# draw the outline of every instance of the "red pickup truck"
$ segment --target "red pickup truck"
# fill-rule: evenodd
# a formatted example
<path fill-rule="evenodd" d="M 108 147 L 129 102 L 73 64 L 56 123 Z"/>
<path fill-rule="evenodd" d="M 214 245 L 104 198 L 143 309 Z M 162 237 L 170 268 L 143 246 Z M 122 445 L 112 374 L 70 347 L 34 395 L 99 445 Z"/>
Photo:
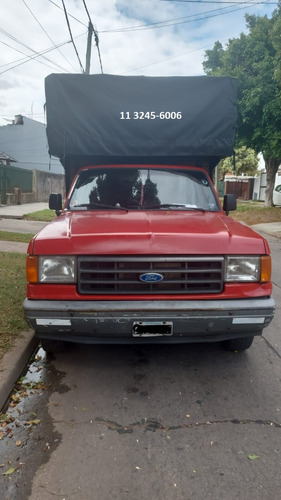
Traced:
<path fill-rule="evenodd" d="M 233 220 L 227 213 L 237 207 L 234 195 L 225 195 L 222 207 L 208 171 L 193 151 L 185 161 L 160 163 L 158 149 L 156 157 L 140 162 L 97 162 L 81 167 L 81 162 L 88 163 L 91 154 L 69 155 L 66 172 L 79 169 L 75 176 L 63 206 L 61 195 L 50 195 L 50 206 L 59 216 L 38 233 L 29 243 L 27 261 L 27 297 L 24 302 L 25 317 L 48 353 L 62 347 L 65 341 L 89 343 L 175 343 L 220 341 L 227 350 L 245 350 L 251 345 L 255 335 L 260 335 L 273 318 L 275 305 L 272 294 L 270 250 L 267 241 L 248 227 Z M 123 107 L 122 121 L 134 112 Z M 49 135 L 49 145 L 52 141 L 53 127 Z M 56 121 L 56 129 L 55 142 L 59 135 Z"/>

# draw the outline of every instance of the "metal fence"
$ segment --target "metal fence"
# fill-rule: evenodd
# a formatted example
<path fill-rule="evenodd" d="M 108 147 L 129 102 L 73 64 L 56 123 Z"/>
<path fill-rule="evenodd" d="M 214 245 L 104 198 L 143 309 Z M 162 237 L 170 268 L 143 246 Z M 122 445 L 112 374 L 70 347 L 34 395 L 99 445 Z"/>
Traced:
<path fill-rule="evenodd" d="M 15 188 L 19 188 L 23 193 L 33 192 L 33 171 L 1 164 L 0 165 L 0 189 L 1 203 L 6 204 L 7 197 L 7 193 L 12 193 Z"/>

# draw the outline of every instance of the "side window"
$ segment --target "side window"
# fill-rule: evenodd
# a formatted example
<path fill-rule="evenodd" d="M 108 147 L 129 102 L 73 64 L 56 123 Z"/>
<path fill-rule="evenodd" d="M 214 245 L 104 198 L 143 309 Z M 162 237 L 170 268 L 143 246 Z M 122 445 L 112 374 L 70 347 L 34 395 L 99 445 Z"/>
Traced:
<path fill-rule="evenodd" d="M 275 191 L 278 191 L 276 192 L 281 193 L 281 184 L 275 187 Z"/>

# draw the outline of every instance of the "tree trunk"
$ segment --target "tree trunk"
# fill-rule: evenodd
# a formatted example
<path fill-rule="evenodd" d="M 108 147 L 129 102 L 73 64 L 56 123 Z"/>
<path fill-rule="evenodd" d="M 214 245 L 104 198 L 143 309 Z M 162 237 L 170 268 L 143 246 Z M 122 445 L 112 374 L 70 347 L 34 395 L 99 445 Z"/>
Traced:
<path fill-rule="evenodd" d="M 267 185 L 265 191 L 265 206 L 269 206 L 269 207 L 273 206 L 273 192 L 275 183 L 275 179 L 278 168 L 280 164 L 280 160 L 278 160 L 274 158 L 265 158 L 265 166 L 267 177 Z"/>

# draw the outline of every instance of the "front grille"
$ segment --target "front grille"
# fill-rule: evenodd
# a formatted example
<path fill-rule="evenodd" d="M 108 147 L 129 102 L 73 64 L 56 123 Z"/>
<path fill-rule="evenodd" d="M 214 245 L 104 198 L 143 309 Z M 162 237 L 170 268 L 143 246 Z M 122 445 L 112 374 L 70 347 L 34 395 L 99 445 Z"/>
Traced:
<path fill-rule="evenodd" d="M 83 294 L 138 294 L 194 294 L 217 293 L 222 292 L 223 284 L 224 258 L 219 256 L 205 257 L 183 257 L 131 256 L 80 256 L 78 260 L 78 293 Z M 163 280 L 156 282 L 140 282 L 140 276 L 146 273 L 158 273 L 163 276 Z"/>

